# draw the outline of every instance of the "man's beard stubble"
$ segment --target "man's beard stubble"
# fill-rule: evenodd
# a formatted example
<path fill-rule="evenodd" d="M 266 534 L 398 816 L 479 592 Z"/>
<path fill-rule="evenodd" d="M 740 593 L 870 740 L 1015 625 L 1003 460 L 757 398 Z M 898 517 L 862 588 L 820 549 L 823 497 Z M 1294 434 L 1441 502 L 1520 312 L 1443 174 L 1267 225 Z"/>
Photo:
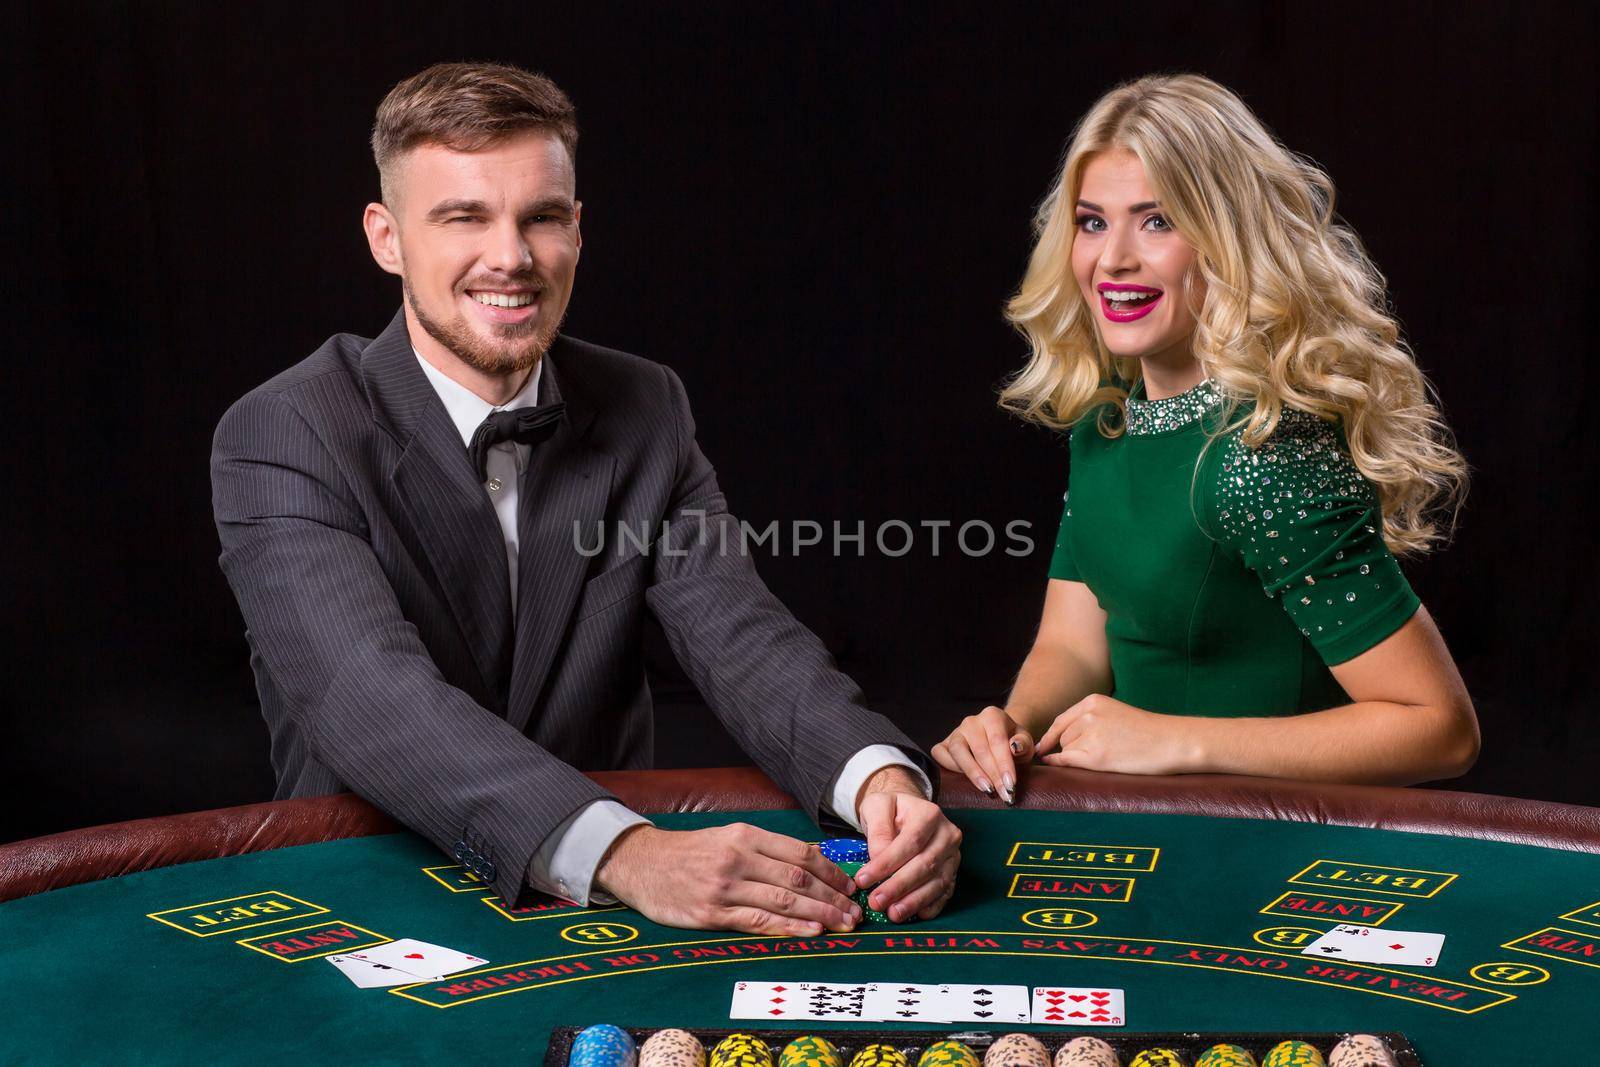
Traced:
<path fill-rule="evenodd" d="M 552 344 L 561 324 L 561 318 L 550 321 L 542 314 L 527 324 L 496 324 L 492 327 L 503 343 L 486 342 L 472 330 L 459 313 L 447 322 L 440 322 L 430 317 L 421 307 L 408 278 L 402 277 L 405 298 L 422 329 L 463 362 L 481 373 L 504 376 L 525 372 L 537 365 Z M 548 292 L 547 287 L 536 284 L 538 293 Z"/>

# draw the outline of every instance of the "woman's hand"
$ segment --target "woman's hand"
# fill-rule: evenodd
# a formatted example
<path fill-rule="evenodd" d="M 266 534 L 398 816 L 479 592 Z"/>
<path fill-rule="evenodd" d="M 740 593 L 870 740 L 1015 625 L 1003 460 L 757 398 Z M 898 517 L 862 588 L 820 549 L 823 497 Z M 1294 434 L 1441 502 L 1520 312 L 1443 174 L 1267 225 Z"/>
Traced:
<path fill-rule="evenodd" d="M 1189 737 L 1191 721 L 1183 717 L 1148 712 L 1098 693 L 1084 698 L 1057 717 L 1037 744 L 1038 761 L 1045 764 L 1131 774 L 1171 774 L 1195 771 L 1198 758 L 1197 744 Z"/>
<path fill-rule="evenodd" d="M 1018 768 L 1027 766 L 1033 759 L 1034 743 L 1031 734 L 999 707 L 989 706 L 976 715 L 965 717 L 945 740 L 932 747 L 931 754 L 942 767 L 963 774 L 980 790 L 990 796 L 998 795 L 1007 805 L 1015 802 Z"/>

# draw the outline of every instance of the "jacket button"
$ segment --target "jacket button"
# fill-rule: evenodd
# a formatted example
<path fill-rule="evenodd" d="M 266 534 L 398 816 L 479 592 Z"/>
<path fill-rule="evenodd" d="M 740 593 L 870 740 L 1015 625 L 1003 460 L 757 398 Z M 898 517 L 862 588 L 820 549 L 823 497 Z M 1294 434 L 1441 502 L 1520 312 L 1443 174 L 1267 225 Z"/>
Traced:
<path fill-rule="evenodd" d="M 496 876 L 496 869 L 492 863 L 486 863 L 478 873 L 486 881 L 493 882 Z"/>
<path fill-rule="evenodd" d="M 459 842 L 454 846 L 453 853 L 454 857 L 459 860 L 464 861 L 467 853 L 465 845 Z"/>

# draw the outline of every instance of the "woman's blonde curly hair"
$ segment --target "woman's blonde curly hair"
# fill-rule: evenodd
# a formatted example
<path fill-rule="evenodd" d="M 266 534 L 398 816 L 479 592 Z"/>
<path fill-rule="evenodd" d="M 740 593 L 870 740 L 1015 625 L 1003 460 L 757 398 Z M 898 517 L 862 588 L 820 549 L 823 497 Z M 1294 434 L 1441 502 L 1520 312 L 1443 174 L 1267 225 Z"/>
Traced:
<path fill-rule="evenodd" d="M 1235 93 L 1202 75 L 1151 75 L 1116 87 L 1097 101 L 1073 131 L 1058 179 L 1035 214 L 1036 241 L 1022 285 L 1007 306 L 1007 317 L 1031 343 L 1031 359 L 1002 389 L 1000 405 L 1026 419 L 1062 430 L 1103 404 L 1098 428 L 1110 437 L 1120 433 L 1123 403 L 1140 373 L 1137 359 L 1118 359 L 1109 353 L 1070 269 L 1077 195 L 1087 161 L 1098 153 L 1123 148 L 1138 156 L 1167 220 L 1197 252 L 1194 266 L 1206 283 L 1191 347 L 1202 368 L 1238 405 L 1227 431 L 1243 427 L 1244 443 L 1255 448 L 1274 431 L 1285 406 L 1341 421 L 1353 462 L 1378 489 L 1385 541 L 1396 554 L 1425 551 L 1448 534 L 1467 489 L 1467 466 L 1386 303 L 1386 284 L 1355 232 L 1335 217 L 1333 181 L 1314 162 L 1281 146 Z"/>

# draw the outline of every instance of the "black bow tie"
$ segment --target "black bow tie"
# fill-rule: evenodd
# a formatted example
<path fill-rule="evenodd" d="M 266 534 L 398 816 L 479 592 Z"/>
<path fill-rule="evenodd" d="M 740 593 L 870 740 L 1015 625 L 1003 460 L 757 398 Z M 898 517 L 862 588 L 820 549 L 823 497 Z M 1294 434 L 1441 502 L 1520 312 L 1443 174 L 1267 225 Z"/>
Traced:
<path fill-rule="evenodd" d="M 530 446 L 537 446 L 554 434 L 564 414 L 565 406 L 562 401 L 541 406 L 491 412 L 474 433 L 468 449 L 470 458 L 481 482 L 487 480 L 486 464 L 489 449 L 506 440 Z"/>

